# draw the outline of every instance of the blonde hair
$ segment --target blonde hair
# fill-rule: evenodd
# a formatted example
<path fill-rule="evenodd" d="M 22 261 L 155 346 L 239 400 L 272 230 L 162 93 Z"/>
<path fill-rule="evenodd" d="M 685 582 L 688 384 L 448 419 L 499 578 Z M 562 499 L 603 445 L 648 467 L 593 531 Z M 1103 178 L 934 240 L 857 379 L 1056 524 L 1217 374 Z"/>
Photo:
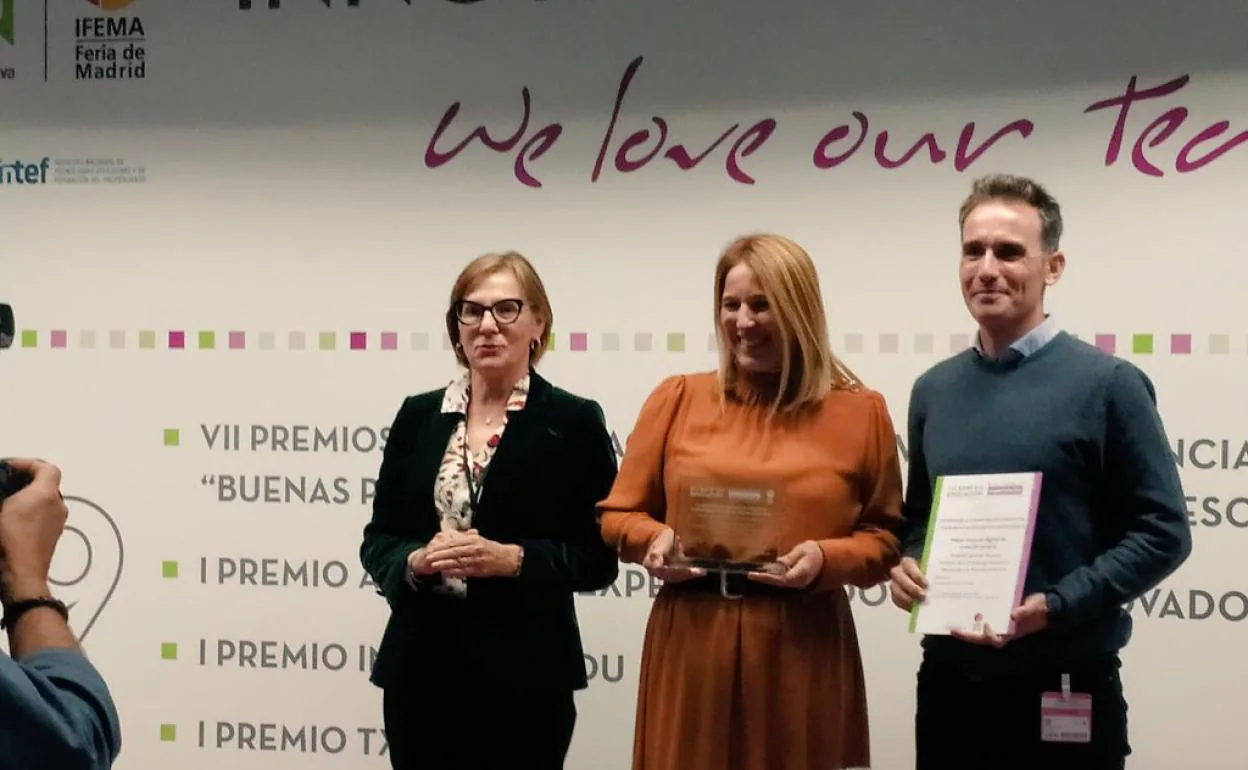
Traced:
<path fill-rule="evenodd" d="M 460 345 L 459 323 L 455 311 L 456 305 L 485 278 L 504 271 L 510 272 L 515 278 L 520 287 L 527 309 L 543 322 L 543 332 L 536 349 L 530 352 L 530 366 L 536 366 L 549 347 L 553 317 L 553 311 L 542 280 L 530 261 L 520 253 L 511 250 L 499 253 L 490 253 L 479 256 L 463 268 L 452 287 L 445 320 L 447 330 L 457 361 L 466 368 L 470 365 Z"/>
<path fill-rule="evenodd" d="M 718 379 L 722 394 L 745 400 L 756 400 L 743 373 L 739 369 L 720 320 L 722 297 L 728 272 L 737 265 L 746 264 L 759 283 L 777 322 L 782 350 L 779 384 L 771 403 L 772 415 L 794 413 L 818 404 L 833 389 L 857 389 L 862 386 L 861 380 L 831 352 L 827 321 L 815 264 L 805 250 L 792 240 L 776 234 L 753 234 L 736 239 L 723 252 L 716 266 L 714 288 L 714 314 L 719 353 Z"/>

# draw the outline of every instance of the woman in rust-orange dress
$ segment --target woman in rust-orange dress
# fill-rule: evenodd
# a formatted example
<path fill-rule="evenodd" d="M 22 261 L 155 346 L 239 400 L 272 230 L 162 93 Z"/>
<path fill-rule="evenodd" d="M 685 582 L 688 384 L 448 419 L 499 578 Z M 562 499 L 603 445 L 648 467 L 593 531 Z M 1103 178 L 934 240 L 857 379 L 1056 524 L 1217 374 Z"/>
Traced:
<path fill-rule="evenodd" d="M 738 238 L 723 254 L 715 274 L 716 317 L 721 357 L 719 372 L 670 376 L 659 384 L 642 407 L 611 493 L 600 505 L 603 535 L 625 562 L 638 563 L 665 582 L 652 607 L 644 641 L 636 717 L 633 770 L 829 770 L 870 766 L 867 696 L 856 631 L 845 587 L 878 585 L 899 560 L 901 477 L 893 427 L 883 397 L 862 385 L 830 352 L 822 300 L 813 262 L 800 246 L 779 235 Z M 724 575 L 680 566 L 683 546 L 676 534 L 682 489 L 710 480 L 765 486 L 776 491 L 775 523 L 783 574 Z"/>

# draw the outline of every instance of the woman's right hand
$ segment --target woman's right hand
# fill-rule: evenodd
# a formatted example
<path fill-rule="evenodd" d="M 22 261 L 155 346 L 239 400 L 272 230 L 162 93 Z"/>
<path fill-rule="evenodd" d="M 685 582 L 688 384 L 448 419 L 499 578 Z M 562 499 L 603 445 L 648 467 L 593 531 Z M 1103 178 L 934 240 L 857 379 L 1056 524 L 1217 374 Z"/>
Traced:
<path fill-rule="evenodd" d="M 659 579 L 666 583 L 677 583 L 704 576 L 705 569 L 680 566 L 672 563 L 674 559 L 678 561 L 683 559 L 674 531 L 669 526 L 654 538 L 641 564 L 650 575 Z"/>
<path fill-rule="evenodd" d="M 434 573 L 429 562 L 426 558 L 427 551 L 426 547 L 421 547 L 410 553 L 407 562 L 409 570 L 415 575 L 420 576 L 426 576 Z"/>
<path fill-rule="evenodd" d="M 430 553 L 435 553 L 441 549 L 465 540 L 467 535 L 476 533 L 475 529 L 465 533 L 446 531 L 440 531 L 424 546 L 412 552 L 409 556 L 407 562 L 409 568 L 416 576 L 425 576 L 435 574 L 439 571 L 431 567 L 432 563 L 427 557 Z"/>

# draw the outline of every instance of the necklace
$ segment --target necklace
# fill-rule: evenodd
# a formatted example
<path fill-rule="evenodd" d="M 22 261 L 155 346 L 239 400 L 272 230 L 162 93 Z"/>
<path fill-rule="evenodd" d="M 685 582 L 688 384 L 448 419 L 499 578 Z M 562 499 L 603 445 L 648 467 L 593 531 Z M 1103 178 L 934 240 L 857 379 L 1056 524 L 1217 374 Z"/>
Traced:
<path fill-rule="evenodd" d="M 504 406 L 504 412 L 483 416 L 482 421 L 487 426 L 492 426 L 501 421 L 503 415 L 506 411 Z"/>

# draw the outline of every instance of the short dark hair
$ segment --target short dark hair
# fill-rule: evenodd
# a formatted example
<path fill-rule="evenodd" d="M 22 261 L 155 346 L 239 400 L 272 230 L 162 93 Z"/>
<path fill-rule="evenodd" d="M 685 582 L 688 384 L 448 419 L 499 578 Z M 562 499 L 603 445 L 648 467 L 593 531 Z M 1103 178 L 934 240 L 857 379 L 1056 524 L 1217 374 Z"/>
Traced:
<path fill-rule="evenodd" d="M 1007 174 L 993 174 L 976 179 L 972 185 L 972 190 L 959 209 L 959 227 L 964 226 L 965 221 L 972 210 L 981 204 L 993 199 L 1021 202 L 1038 210 L 1041 227 L 1041 238 L 1043 247 L 1050 252 L 1058 250 L 1063 229 L 1061 210 L 1057 200 L 1040 184 L 1030 178 Z"/>

